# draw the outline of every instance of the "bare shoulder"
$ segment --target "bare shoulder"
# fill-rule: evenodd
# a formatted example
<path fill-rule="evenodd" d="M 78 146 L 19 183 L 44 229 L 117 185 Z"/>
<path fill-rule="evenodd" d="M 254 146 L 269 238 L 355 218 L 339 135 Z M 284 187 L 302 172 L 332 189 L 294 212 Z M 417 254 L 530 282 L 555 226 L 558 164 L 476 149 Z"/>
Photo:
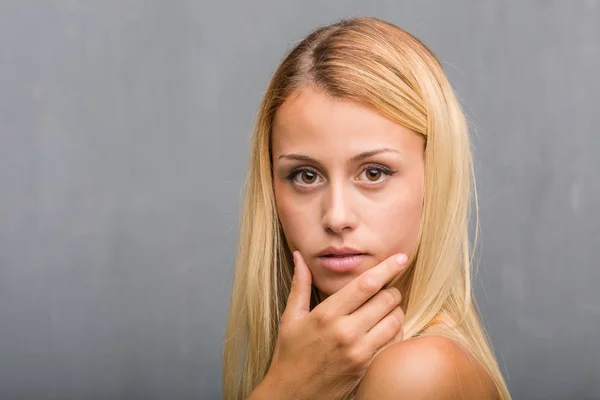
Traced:
<path fill-rule="evenodd" d="M 497 399 L 498 395 L 493 380 L 480 364 L 470 353 L 455 341 L 449 338 L 440 336 L 425 336 L 407 340 L 391 345 L 376 356 L 369 367 L 359 386 L 355 399 L 360 400 L 378 399 L 382 400 L 395 399 Z"/>

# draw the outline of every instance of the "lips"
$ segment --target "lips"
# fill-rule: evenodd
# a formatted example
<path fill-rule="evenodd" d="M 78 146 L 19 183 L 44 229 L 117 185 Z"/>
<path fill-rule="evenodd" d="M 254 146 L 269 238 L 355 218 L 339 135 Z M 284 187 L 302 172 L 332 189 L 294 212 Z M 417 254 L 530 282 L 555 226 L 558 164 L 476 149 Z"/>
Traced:
<path fill-rule="evenodd" d="M 338 247 L 340 248 L 332 247 L 328 247 L 318 254 L 319 257 L 345 257 L 349 256 L 362 255 L 367 254 L 360 250 L 354 248 L 348 247 Z"/>
<path fill-rule="evenodd" d="M 332 255 L 326 255 L 321 257 L 339 258 L 342 258 L 352 256 L 365 254 L 363 253 L 358 253 L 354 254 L 350 254 Z"/>
<path fill-rule="evenodd" d="M 359 267 L 364 262 L 367 257 L 367 254 L 359 254 L 355 255 L 335 256 L 326 256 L 318 257 L 319 262 L 321 266 L 325 269 L 336 273 L 347 272 L 355 269 Z"/>
<path fill-rule="evenodd" d="M 329 247 L 319 254 L 318 259 L 322 267 L 332 272 L 346 272 L 354 269 L 360 266 L 364 261 L 368 254 L 356 249 L 348 247 L 337 248 Z"/>

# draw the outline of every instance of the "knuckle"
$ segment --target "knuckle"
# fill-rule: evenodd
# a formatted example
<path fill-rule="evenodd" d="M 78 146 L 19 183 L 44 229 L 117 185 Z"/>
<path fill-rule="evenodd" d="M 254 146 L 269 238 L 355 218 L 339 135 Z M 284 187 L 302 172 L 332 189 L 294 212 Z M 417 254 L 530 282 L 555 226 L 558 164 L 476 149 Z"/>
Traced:
<path fill-rule="evenodd" d="M 349 346 L 355 342 L 357 338 L 357 333 L 353 327 L 346 323 L 341 322 L 337 325 L 334 332 L 335 337 L 338 342 L 339 343 L 344 346 Z"/>
<path fill-rule="evenodd" d="M 397 306 L 396 308 L 396 312 L 403 320 L 405 316 L 405 314 L 403 310 L 400 306 Z"/>
<path fill-rule="evenodd" d="M 383 292 L 382 293 L 384 303 L 390 308 L 394 307 L 398 304 L 399 300 L 399 293 L 398 289 L 392 288 L 391 290 L 387 290 Z"/>
<path fill-rule="evenodd" d="M 405 319 L 405 315 L 401 307 L 399 306 L 397 306 L 390 314 L 394 319 L 398 320 L 400 324 L 403 324 Z"/>
<path fill-rule="evenodd" d="M 397 297 L 397 304 L 399 304 L 401 302 L 402 298 L 402 294 L 400 290 L 398 288 L 394 287 L 393 287 L 395 294 Z"/>
<path fill-rule="evenodd" d="M 363 293 L 367 293 L 368 294 L 373 293 L 377 291 L 379 287 L 378 283 L 375 277 L 371 276 L 363 276 L 359 283 L 359 288 Z"/>
<path fill-rule="evenodd" d="M 400 339 L 404 338 L 404 328 L 402 325 L 397 335 L 398 338 Z"/>
<path fill-rule="evenodd" d="M 351 366 L 350 369 L 355 371 L 359 371 L 366 368 L 371 356 L 367 351 L 359 347 L 355 347 L 349 352 L 347 356 L 348 364 Z"/>
<path fill-rule="evenodd" d="M 328 311 L 323 311 L 316 316 L 316 321 L 317 325 L 321 328 L 324 328 L 330 325 L 333 321 L 335 317 L 334 316 L 332 312 Z"/>
<path fill-rule="evenodd" d="M 387 325 L 394 331 L 398 331 L 402 326 L 402 324 L 400 320 L 397 316 L 390 316 L 392 317 L 386 319 Z"/>
<path fill-rule="evenodd" d="M 405 320 L 405 315 L 404 313 L 400 308 L 399 311 L 396 312 L 396 317 L 401 325 L 403 325 Z"/>

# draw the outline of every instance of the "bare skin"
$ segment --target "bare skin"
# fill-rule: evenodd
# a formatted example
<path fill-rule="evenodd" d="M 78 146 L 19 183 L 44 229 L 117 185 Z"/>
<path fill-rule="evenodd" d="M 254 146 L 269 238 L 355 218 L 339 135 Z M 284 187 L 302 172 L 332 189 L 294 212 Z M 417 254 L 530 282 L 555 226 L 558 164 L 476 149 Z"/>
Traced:
<path fill-rule="evenodd" d="M 397 256 L 411 254 L 417 240 L 424 192 L 424 141 L 422 136 L 386 118 L 367 106 L 346 100 L 334 99 L 312 87 L 306 87 L 291 96 L 275 114 L 272 141 L 273 181 L 277 210 L 289 249 L 294 252 L 295 268 L 292 289 L 282 318 L 273 360 L 264 380 L 249 397 L 253 400 L 280 399 L 342 399 L 358 385 L 357 399 L 448 398 L 492 399 L 495 393 L 489 378 L 464 349 L 449 339 L 434 336 L 403 341 L 401 295 L 395 288 L 381 290 L 383 286 L 401 272 L 403 266 L 396 261 Z M 347 272 L 332 271 L 323 260 L 322 251 L 328 247 L 350 247 L 362 254 L 359 264 Z M 309 311 L 311 283 L 318 287 L 321 303 Z"/>
<path fill-rule="evenodd" d="M 452 339 L 440 336 L 428 336 L 410 339 L 389 346 L 376 356 L 361 381 L 354 399 L 359 400 L 433 399 L 498 399 L 499 395 L 490 376 L 469 352 Z"/>
<path fill-rule="evenodd" d="M 314 285 L 319 289 L 321 300 L 338 291 L 359 275 L 395 253 L 411 254 L 416 244 L 421 216 L 424 191 L 424 140 L 421 135 L 386 118 L 367 106 L 346 100 L 334 99 L 314 88 L 307 87 L 290 96 L 282 105 L 275 115 L 272 139 L 273 182 L 278 215 L 291 251 L 300 251 L 312 273 Z M 365 254 L 361 263 L 353 270 L 341 273 L 329 270 L 322 265 L 319 255 L 327 246 L 342 247 L 347 246 Z"/>
<path fill-rule="evenodd" d="M 400 293 L 396 288 L 380 290 L 390 279 L 401 271 L 407 259 L 406 255 L 394 255 L 368 271 L 310 311 L 311 278 L 310 271 L 299 252 L 294 252 L 295 268 L 292 286 L 287 305 L 282 317 L 277 343 L 270 368 L 264 380 L 250 396 L 248 400 L 258 400 L 292 398 L 296 400 L 313 399 L 331 399 L 340 398 L 349 393 L 364 374 L 373 357 L 387 345 L 402 340 L 402 324 L 405 316 L 399 306 L 401 298 Z"/>

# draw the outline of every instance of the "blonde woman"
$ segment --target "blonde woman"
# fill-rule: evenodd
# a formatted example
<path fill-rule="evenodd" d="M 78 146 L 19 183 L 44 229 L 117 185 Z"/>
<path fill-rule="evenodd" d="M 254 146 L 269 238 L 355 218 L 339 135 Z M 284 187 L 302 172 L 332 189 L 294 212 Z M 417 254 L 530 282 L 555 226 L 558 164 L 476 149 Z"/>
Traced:
<path fill-rule="evenodd" d="M 261 104 L 254 131 L 224 353 L 223 394 L 226 400 L 251 399 L 511 399 L 472 299 L 470 251 L 468 232 L 471 196 L 475 196 L 469 136 L 464 116 L 437 58 L 418 39 L 394 25 L 376 18 L 352 18 L 315 30 L 289 53 L 274 74 Z"/>

